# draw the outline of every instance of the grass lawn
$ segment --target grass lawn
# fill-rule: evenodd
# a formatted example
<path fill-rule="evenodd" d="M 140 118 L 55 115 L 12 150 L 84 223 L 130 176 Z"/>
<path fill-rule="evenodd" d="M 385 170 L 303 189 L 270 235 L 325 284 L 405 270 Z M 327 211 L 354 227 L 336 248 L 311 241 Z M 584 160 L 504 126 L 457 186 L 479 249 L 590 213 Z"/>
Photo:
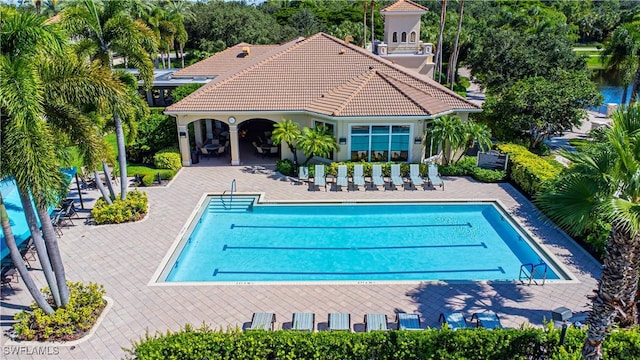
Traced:
<path fill-rule="evenodd" d="M 589 57 L 585 60 L 587 60 L 587 67 L 590 69 L 604 69 L 605 65 L 601 62 L 601 58 L 598 56 L 592 56 L 594 57 Z"/>

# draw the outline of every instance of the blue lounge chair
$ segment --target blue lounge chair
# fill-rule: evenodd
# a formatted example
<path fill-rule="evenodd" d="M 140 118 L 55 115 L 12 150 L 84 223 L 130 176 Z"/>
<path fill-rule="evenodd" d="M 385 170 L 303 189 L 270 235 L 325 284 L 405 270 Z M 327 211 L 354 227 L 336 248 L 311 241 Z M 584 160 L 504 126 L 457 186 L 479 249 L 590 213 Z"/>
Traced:
<path fill-rule="evenodd" d="M 391 171 L 390 178 L 392 184 L 395 189 L 398 185 L 402 186 L 403 190 L 405 189 L 404 182 L 404 181 L 400 173 L 400 165 L 398 164 L 393 164 L 389 167 L 391 167 Z"/>
<path fill-rule="evenodd" d="M 254 313 L 252 317 L 251 326 L 246 330 L 274 330 L 276 318 L 274 313 L 264 313 L 260 312 L 258 313 Z"/>
<path fill-rule="evenodd" d="M 329 331 L 343 330 L 347 331 L 351 331 L 351 323 L 350 314 L 346 313 L 330 313 L 328 316 L 328 325 Z"/>
<path fill-rule="evenodd" d="M 441 313 L 439 319 L 440 324 L 446 323 L 449 329 L 455 330 L 462 329 L 467 329 L 467 324 L 466 320 L 461 312 L 453 312 L 451 313 Z"/>
<path fill-rule="evenodd" d="M 365 329 L 367 332 L 379 330 L 384 331 L 388 330 L 388 322 L 386 314 L 366 314 L 364 320 L 365 325 Z"/>
<path fill-rule="evenodd" d="M 436 164 L 429 164 L 428 167 L 428 179 L 432 186 L 440 186 L 444 191 L 444 184 L 442 180 L 438 171 L 438 165 Z"/>
<path fill-rule="evenodd" d="M 326 192 L 326 179 L 324 165 L 320 164 L 319 165 L 315 165 L 314 182 L 314 186 L 318 186 L 318 190 L 320 186 L 324 187 Z"/>
<path fill-rule="evenodd" d="M 304 166 L 300 166 L 299 168 L 297 182 L 296 180 L 296 184 L 301 184 L 309 180 L 309 171 L 308 167 Z"/>
<path fill-rule="evenodd" d="M 347 170 L 347 166 L 345 165 L 339 165 L 338 167 L 338 171 L 336 179 L 336 192 L 338 189 L 338 187 L 346 186 L 348 192 L 348 183 Z"/>
<path fill-rule="evenodd" d="M 292 320 L 292 330 L 307 331 L 311 332 L 314 331 L 315 317 L 315 313 L 294 313 Z"/>
<path fill-rule="evenodd" d="M 419 164 L 411 164 L 410 167 L 410 179 L 412 184 L 415 189 L 419 186 L 423 185 L 424 181 L 420 173 L 420 171 Z"/>
<path fill-rule="evenodd" d="M 398 330 L 421 330 L 420 322 L 418 314 L 401 313 L 397 313 L 396 318 L 397 323 L 398 327 Z"/>
<path fill-rule="evenodd" d="M 366 191 L 366 185 L 364 176 L 364 172 L 363 165 L 354 165 L 353 172 L 353 176 L 352 178 L 354 187 L 359 187 L 360 185 L 364 186 Z"/>
<path fill-rule="evenodd" d="M 382 166 L 380 165 L 373 165 L 372 168 L 372 184 L 377 188 L 378 186 L 382 186 L 386 190 L 385 182 L 382 173 Z"/>
<path fill-rule="evenodd" d="M 488 329 L 494 329 L 498 328 L 498 329 L 502 328 L 500 320 L 495 312 L 488 310 L 487 311 L 474 313 L 471 318 L 472 323 L 476 319 L 476 327 L 482 327 Z"/>

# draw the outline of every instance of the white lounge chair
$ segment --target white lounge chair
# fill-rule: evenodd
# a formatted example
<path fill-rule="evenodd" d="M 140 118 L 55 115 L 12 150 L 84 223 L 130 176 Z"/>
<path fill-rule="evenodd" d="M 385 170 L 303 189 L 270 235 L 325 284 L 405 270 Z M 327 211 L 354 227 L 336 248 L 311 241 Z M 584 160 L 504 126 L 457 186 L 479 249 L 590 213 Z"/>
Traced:
<path fill-rule="evenodd" d="M 324 165 L 320 164 L 319 165 L 315 165 L 314 180 L 314 186 L 318 186 L 318 190 L 320 186 L 324 187 L 326 192 L 326 178 L 324 169 Z"/>
<path fill-rule="evenodd" d="M 382 168 L 381 165 L 373 165 L 372 168 L 372 184 L 377 187 L 379 186 L 383 186 L 383 189 L 387 190 L 386 189 L 385 183 L 382 172 Z"/>
<path fill-rule="evenodd" d="M 345 165 L 339 165 L 338 168 L 338 173 L 336 179 L 336 192 L 338 189 L 338 187 L 346 186 L 348 192 L 348 183 L 347 170 L 347 166 Z"/>
<path fill-rule="evenodd" d="M 366 189 L 366 185 L 364 176 L 364 172 L 363 165 L 357 164 L 359 165 L 354 165 L 353 172 L 353 176 L 352 178 L 354 187 L 359 187 L 360 185 L 365 186 L 365 191 Z"/>
<path fill-rule="evenodd" d="M 312 332 L 314 331 L 315 323 L 315 313 L 295 313 L 293 314 L 291 330 L 307 331 Z"/>
<path fill-rule="evenodd" d="M 438 171 L 438 165 L 436 164 L 429 164 L 428 167 L 428 179 L 432 186 L 440 186 L 444 191 L 444 184 L 442 180 Z"/>
<path fill-rule="evenodd" d="M 416 190 L 418 186 L 424 185 L 424 181 L 420 173 L 420 171 L 419 164 L 411 164 L 410 167 L 410 178 L 412 185 Z"/>
<path fill-rule="evenodd" d="M 246 330 L 274 330 L 275 325 L 276 317 L 274 313 L 263 313 L 254 313 L 252 317 L 252 321 L 250 327 Z"/>
<path fill-rule="evenodd" d="M 297 184 L 301 184 L 304 182 L 309 180 L 309 171 L 308 167 L 304 166 L 300 166 L 298 172 L 298 177 L 296 183 Z"/>
<path fill-rule="evenodd" d="M 405 190 L 404 181 L 400 173 L 400 165 L 398 164 L 393 164 L 390 166 L 391 170 L 390 178 L 392 186 L 396 189 L 398 185 L 402 186 L 403 190 Z"/>

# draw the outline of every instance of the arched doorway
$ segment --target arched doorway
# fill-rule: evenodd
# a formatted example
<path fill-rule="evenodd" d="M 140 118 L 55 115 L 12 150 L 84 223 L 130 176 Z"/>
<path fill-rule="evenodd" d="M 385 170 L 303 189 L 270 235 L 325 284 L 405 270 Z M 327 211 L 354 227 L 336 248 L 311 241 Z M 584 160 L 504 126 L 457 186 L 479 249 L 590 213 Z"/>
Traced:
<path fill-rule="evenodd" d="M 189 124 L 189 130 L 191 150 L 197 152 L 199 160 L 203 160 L 200 164 L 205 165 L 227 165 L 231 162 L 230 155 L 230 136 L 229 125 L 221 121 L 213 119 L 200 119 Z M 213 162 L 204 160 L 215 160 Z M 192 155 L 192 162 L 195 160 Z"/>
<path fill-rule="evenodd" d="M 281 158 L 281 146 L 272 144 L 271 138 L 271 134 L 273 130 L 274 121 L 266 119 L 251 119 L 242 122 L 238 126 L 239 153 L 242 164 L 273 164 L 277 160 Z"/>

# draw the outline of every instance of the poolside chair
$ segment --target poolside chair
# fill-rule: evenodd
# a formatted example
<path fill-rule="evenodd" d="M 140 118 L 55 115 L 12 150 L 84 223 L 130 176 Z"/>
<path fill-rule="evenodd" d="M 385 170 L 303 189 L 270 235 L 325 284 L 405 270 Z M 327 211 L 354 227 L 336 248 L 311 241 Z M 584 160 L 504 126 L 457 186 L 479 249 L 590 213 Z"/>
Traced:
<path fill-rule="evenodd" d="M 429 181 L 433 187 L 438 186 L 440 186 L 444 191 L 444 184 L 442 180 L 438 171 L 438 165 L 436 164 L 429 164 L 428 167 L 428 177 Z"/>
<path fill-rule="evenodd" d="M 402 186 L 403 190 L 405 189 L 404 182 L 404 181 L 400 173 L 400 165 L 398 164 L 393 164 L 389 167 L 391 167 L 390 181 L 394 188 L 396 190 L 398 185 Z"/>
<path fill-rule="evenodd" d="M 53 216 L 51 219 L 52 225 L 57 236 L 60 237 L 63 235 L 61 227 L 62 227 L 62 220 L 61 222 L 62 213 L 63 212 L 59 211 L 54 214 L 52 214 Z"/>
<path fill-rule="evenodd" d="M 388 330 L 388 322 L 386 314 L 372 314 L 370 313 L 365 315 L 364 321 L 365 325 L 365 329 L 367 332 L 379 330 L 384 331 Z"/>
<path fill-rule="evenodd" d="M 319 187 L 322 186 L 324 187 L 326 192 L 326 178 L 324 170 L 324 165 L 320 164 L 319 165 L 315 165 L 314 180 L 314 187 L 317 186 L 319 191 Z"/>
<path fill-rule="evenodd" d="M 253 313 L 251 324 L 247 330 L 274 330 L 276 318 L 275 313 L 266 313 L 261 312 L 257 313 Z"/>
<path fill-rule="evenodd" d="M 445 312 L 440 314 L 439 321 L 441 325 L 446 323 L 449 329 L 454 330 L 463 329 L 467 329 L 467 322 L 464 316 L 461 312 Z"/>
<path fill-rule="evenodd" d="M 264 149 L 260 146 L 259 145 L 256 149 L 259 155 L 263 158 L 265 158 L 267 154 L 266 152 L 265 154 L 265 149 Z"/>
<path fill-rule="evenodd" d="M 421 330 L 420 321 L 418 314 L 400 312 L 396 314 L 396 319 L 397 325 L 398 330 Z"/>
<path fill-rule="evenodd" d="M 301 184 L 305 182 L 306 180 L 308 183 L 309 179 L 309 171 L 308 167 L 304 166 L 300 166 L 298 171 L 298 175 L 297 180 L 295 183 L 297 184 Z"/>
<path fill-rule="evenodd" d="M 354 165 L 353 172 L 352 181 L 353 179 L 353 186 L 357 188 L 361 185 L 365 187 L 365 191 L 366 189 L 366 185 L 364 176 L 364 172 L 363 165 L 359 164 L 358 165 Z"/>
<path fill-rule="evenodd" d="M 334 331 L 338 330 L 351 331 L 351 321 L 350 314 L 346 313 L 329 313 L 328 318 L 328 327 L 329 331 Z"/>
<path fill-rule="evenodd" d="M 424 181 L 421 175 L 420 174 L 420 165 L 418 164 L 411 164 L 410 167 L 410 178 L 412 185 L 416 190 L 418 186 L 424 185 Z"/>
<path fill-rule="evenodd" d="M 202 157 L 210 158 L 210 154 L 206 148 L 202 147 L 203 148 L 199 148 L 201 153 Z"/>
<path fill-rule="evenodd" d="M 501 322 L 496 313 L 490 310 L 486 310 L 488 311 L 478 312 L 473 314 L 471 318 L 471 323 L 476 319 L 476 327 L 482 327 L 487 329 L 491 329 L 502 328 Z"/>
<path fill-rule="evenodd" d="M 314 331 L 315 317 L 315 313 L 294 313 L 292 319 L 292 323 L 291 330 L 307 331 L 312 332 Z"/>
<path fill-rule="evenodd" d="M 382 173 L 382 166 L 380 165 L 373 165 L 372 168 L 372 185 L 376 187 L 381 186 L 386 190 L 385 182 Z"/>
<path fill-rule="evenodd" d="M 336 179 L 336 192 L 338 189 L 338 187 L 346 186 L 348 192 L 347 166 L 345 165 L 339 165 L 338 168 L 338 173 Z"/>
<path fill-rule="evenodd" d="M 11 266 L 12 267 L 7 267 L 2 269 L 0 274 L 1 284 L 2 286 L 6 285 L 13 289 L 12 285 L 13 281 L 17 283 L 19 281 L 17 275 L 18 275 L 17 271 L 15 267 Z"/>

